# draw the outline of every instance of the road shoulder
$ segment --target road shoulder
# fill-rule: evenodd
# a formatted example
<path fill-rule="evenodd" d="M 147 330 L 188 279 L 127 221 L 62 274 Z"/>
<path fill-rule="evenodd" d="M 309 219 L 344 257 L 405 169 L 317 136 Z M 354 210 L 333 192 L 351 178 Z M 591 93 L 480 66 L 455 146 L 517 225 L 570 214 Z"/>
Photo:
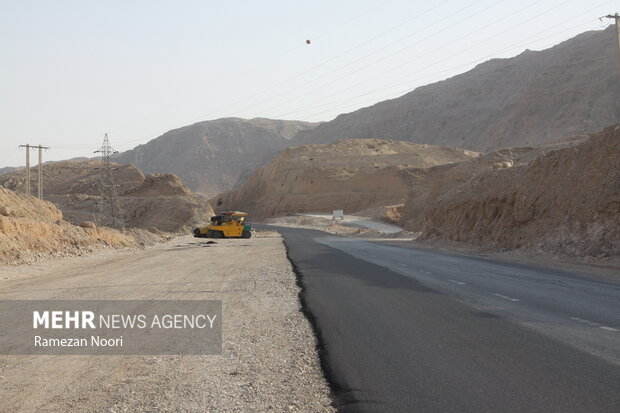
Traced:
<path fill-rule="evenodd" d="M 247 240 L 218 240 L 215 245 L 188 236 L 158 248 L 141 251 L 127 251 L 74 262 L 32 275 L 0 281 L 0 299 L 142 299 L 222 300 L 224 310 L 222 355 L 212 356 L 0 356 L 1 397 L 0 410 L 7 412 L 30 411 L 44 412 L 71 411 L 101 412 L 148 411 L 198 412 L 213 411 L 333 411 L 330 389 L 326 384 L 316 352 L 316 342 L 310 325 L 300 310 L 296 280 L 279 234 Z M 21 272 L 30 273 L 24 266 Z"/>

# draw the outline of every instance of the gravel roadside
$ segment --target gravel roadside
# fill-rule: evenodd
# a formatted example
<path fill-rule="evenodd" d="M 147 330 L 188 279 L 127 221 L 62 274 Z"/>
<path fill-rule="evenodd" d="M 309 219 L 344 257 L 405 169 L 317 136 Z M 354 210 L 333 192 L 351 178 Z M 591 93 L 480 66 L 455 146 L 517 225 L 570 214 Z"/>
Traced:
<path fill-rule="evenodd" d="M 67 266 L 58 261 L 46 268 L 23 266 L 0 282 L 0 299 L 220 299 L 223 303 L 223 353 L 216 356 L 0 356 L 0 410 L 6 412 L 154 412 L 297 411 L 334 412 L 330 391 L 321 371 L 316 349 L 316 342 L 310 325 L 300 310 L 297 282 L 280 236 L 273 232 L 248 240 L 219 240 L 214 245 L 187 236 L 146 251 L 124 251 L 87 257 L 83 261 L 72 259 Z"/>

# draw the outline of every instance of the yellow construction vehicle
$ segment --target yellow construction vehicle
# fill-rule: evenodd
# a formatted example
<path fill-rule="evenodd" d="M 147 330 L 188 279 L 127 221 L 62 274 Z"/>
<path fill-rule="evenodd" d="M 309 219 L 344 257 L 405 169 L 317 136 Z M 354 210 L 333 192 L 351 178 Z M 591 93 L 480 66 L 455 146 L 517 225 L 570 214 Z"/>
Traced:
<path fill-rule="evenodd" d="M 194 230 L 194 236 L 204 238 L 250 238 L 252 234 L 252 229 L 250 225 L 246 224 L 247 213 L 238 211 L 229 211 L 211 218 L 211 224 L 205 227 L 199 227 Z"/>

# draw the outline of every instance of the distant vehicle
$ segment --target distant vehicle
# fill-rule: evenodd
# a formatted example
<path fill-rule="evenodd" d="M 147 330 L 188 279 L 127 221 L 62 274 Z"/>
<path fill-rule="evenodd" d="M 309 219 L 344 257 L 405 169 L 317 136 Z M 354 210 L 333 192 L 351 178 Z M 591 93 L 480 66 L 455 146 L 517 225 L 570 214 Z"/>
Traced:
<path fill-rule="evenodd" d="M 211 218 L 211 224 L 205 227 L 199 227 L 194 230 L 194 236 L 201 238 L 250 238 L 252 235 L 252 229 L 250 225 L 246 224 L 247 213 L 239 211 L 229 211 Z"/>

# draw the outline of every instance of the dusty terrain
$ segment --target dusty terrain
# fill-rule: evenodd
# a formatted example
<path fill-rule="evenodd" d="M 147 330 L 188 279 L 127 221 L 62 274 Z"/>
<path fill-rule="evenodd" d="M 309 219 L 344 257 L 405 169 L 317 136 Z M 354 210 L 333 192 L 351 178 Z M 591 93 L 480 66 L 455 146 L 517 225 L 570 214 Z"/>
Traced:
<path fill-rule="evenodd" d="M 183 183 L 194 191 L 210 197 L 235 187 L 238 183 L 242 183 L 254 171 L 264 165 L 280 151 L 290 145 L 290 140 L 300 131 L 314 128 L 316 124 L 306 122 L 277 120 L 257 118 L 248 120 L 236 118 L 225 118 L 202 122 L 172 130 L 145 144 L 120 154 L 115 159 L 120 163 L 131 163 L 147 173 L 173 173 L 180 177 Z"/>
<path fill-rule="evenodd" d="M 159 411 L 163 412 L 254 411 L 332 411 L 330 393 L 321 372 L 310 325 L 300 311 L 295 277 L 279 236 L 273 233 L 246 240 L 218 240 L 217 245 L 186 237 L 157 248 L 138 252 L 111 252 L 39 265 L 1 269 L 0 292 L 2 299 L 215 299 L 223 301 L 224 330 L 222 355 L 212 356 L 0 356 L 0 405 L 3 412 L 112 412 Z"/>
<path fill-rule="evenodd" d="M 546 50 L 538 51 L 527 50 L 515 57 L 506 59 L 492 59 L 480 64 L 470 71 L 439 82 L 420 87 L 403 96 L 378 103 L 372 106 L 342 115 L 311 130 L 300 132 L 295 139 L 299 144 L 326 143 L 345 138 L 379 138 L 458 147 L 484 152 L 511 147 L 538 145 L 568 136 L 597 131 L 620 120 L 620 80 L 618 76 L 617 40 L 614 25 L 605 30 L 586 32 Z"/>
<path fill-rule="evenodd" d="M 445 167 L 432 168 L 424 179 L 413 189 L 404 206 L 401 219 L 407 229 L 422 232 L 422 239 L 448 241 L 473 245 L 488 251 L 496 251 L 529 248 L 544 253 L 558 254 L 587 259 L 616 260 L 620 248 L 620 126 L 612 126 L 588 138 L 560 144 L 565 148 L 524 148 L 501 153 L 510 167 L 485 167 L 482 163 L 501 154 L 490 154 L 469 162 Z"/>
<path fill-rule="evenodd" d="M 145 175 L 133 165 L 123 165 L 113 164 L 115 182 L 118 186 L 119 203 L 122 210 L 125 227 L 146 229 L 156 232 L 174 232 L 187 231 L 199 223 L 207 221 L 213 214 L 213 210 L 206 200 L 198 196 L 185 187 L 175 175 L 167 174 Z M 44 198 L 56 204 L 63 213 L 64 219 L 76 225 L 84 221 L 92 221 L 101 226 L 109 226 L 112 222 L 105 216 L 99 215 L 98 209 L 101 161 L 95 160 L 87 161 L 65 161 L 45 164 L 43 168 L 44 182 Z M 12 190 L 21 192 L 25 192 L 25 170 L 21 169 L 0 176 L 0 185 Z M 36 192 L 36 174 L 33 169 L 32 191 Z"/>
<path fill-rule="evenodd" d="M 323 145 L 308 145 L 287 149 L 267 166 L 255 172 L 239 190 L 225 193 L 210 200 L 216 210 L 238 209 L 248 211 L 254 220 L 297 212 L 330 212 L 335 209 L 343 209 L 347 214 L 369 208 L 403 203 L 408 191 L 420 178 L 427 167 L 477 158 L 478 153 L 455 148 L 373 139 L 348 139 L 334 143 Z"/>

